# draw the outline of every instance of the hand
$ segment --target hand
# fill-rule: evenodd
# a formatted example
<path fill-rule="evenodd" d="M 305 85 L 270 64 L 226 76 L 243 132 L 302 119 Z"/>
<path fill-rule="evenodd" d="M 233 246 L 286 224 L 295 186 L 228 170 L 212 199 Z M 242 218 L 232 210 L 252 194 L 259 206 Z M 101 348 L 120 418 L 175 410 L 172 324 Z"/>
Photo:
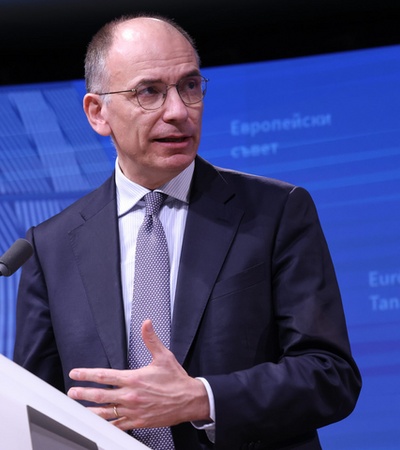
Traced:
<path fill-rule="evenodd" d="M 177 361 L 172 353 L 164 346 L 155 333 L 151 321 L 146 319 L 142 326 L 142 337 L 145 344 L 152 356 L 152 362 L 147 366 L 136 370 L 92 369 L 73 369 L 69 374 L 71 378 L 77 381 L 86 381 L 115 386 L 115 388 L 95 388 L 73 387 L 68 392 L 68 396 L 76 400 L 84 400 L 100 404 L 103 406 L 88 408 L 105 420 L 112 420 L 114 425 L 123 430 L 138 428 L 171 426 L 182 422 L 193 421 L 209 420 L 209 405 L 206 391 L 202 382 L 189 376 Z"/>

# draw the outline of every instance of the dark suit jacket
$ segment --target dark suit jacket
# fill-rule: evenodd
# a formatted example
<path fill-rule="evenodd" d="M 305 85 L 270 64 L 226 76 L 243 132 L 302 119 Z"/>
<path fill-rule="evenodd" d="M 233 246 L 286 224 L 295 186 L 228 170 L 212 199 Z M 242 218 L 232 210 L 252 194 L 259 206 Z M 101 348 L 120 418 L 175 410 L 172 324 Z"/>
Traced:
<path fill-rule="evenodd" d="M 188 422 L 172 428 L 177 450 L 218 449 L 298 449 L 311 450 L 320 448 L 316 429 L 345 417 L 353 410 L 361 384 L 358 370 L 351 356 L 341 301 L 329 253 L 312 200 L 305 190 L 279 181 L 218 169 L 197 157 L 182 252 L 173 316 L 171 350 L 190 375 L 207 377 L 214 393 L 216 410 L 216 440 L 214 445 L 208 440 L 204 431 L 198 431 Z M 115 184 L 113 176 L 99 188 L 54 217 L 27 232 L 35 250 L 34 255 L 23 267 L 18 298 L 15 361 L 62 391 L 67 391 L 74 383 L 67 375 L 74 367 L 96 367 L 127 368 L 127 347 L 122 302 Z"/>

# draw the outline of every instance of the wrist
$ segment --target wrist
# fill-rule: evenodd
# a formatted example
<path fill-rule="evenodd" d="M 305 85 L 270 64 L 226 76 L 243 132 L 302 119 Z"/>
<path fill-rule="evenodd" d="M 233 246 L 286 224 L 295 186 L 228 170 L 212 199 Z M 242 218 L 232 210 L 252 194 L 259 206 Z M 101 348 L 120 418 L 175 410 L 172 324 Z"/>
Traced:
<path fill-rule="evenodd" d="M 195 422 L 201 421 L 202 422 L 210 422 L 213 420 L 210 416 L 210 406 L 209 395 L 205 386 L 204 382 L 200 379 L 194 377 L 191 392 L 192 417 L 190 421 Z"/>

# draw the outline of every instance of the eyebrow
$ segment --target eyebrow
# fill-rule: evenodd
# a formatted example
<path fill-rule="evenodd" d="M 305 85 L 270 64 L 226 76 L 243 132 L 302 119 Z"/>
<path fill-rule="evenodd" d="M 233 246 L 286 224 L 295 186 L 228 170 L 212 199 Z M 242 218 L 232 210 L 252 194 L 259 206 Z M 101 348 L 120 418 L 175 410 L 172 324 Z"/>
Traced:
<path fill-rule="evenodd" d="M 144 78 L 140 80 L 135 86 L 138 86 L 142 84 L 161 83 L 167 84 L 169 83 L 165 83 L 162 79 L 158 78 L 157 79 L 153 78 Z M 199 70 L 193 70 L 180 77 L 177 81 L 179 81 L 184 78 L 192 76 L 201 76 L 201 75 Z"/>

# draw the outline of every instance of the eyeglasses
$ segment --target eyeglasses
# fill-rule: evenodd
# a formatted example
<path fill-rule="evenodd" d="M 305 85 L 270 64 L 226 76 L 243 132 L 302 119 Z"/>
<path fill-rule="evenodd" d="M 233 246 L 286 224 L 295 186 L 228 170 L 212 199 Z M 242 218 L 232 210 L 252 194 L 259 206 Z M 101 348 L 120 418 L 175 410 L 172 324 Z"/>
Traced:
<path fill-rule="evenodd" d="M 102 93 L 97 94 L 100 95 L 106 95 L 126 93 L 132 93 L 136 98 L 139 105 L 146 110 L 155 110 L 161 108 L 166 99 L 168 91 L 171 87 L 176 87 L 178 93 L 182 101 L 186 106 L 198 103 L 203 99 L 206 93 L 208 79 L 207 79 L 200 75 L 191 75 L 180 79 L 177 83 L 171 84 L 166 84 L 160 81 L 144 82 L 140 83 L 136 88 L 125 90 Z"/>

